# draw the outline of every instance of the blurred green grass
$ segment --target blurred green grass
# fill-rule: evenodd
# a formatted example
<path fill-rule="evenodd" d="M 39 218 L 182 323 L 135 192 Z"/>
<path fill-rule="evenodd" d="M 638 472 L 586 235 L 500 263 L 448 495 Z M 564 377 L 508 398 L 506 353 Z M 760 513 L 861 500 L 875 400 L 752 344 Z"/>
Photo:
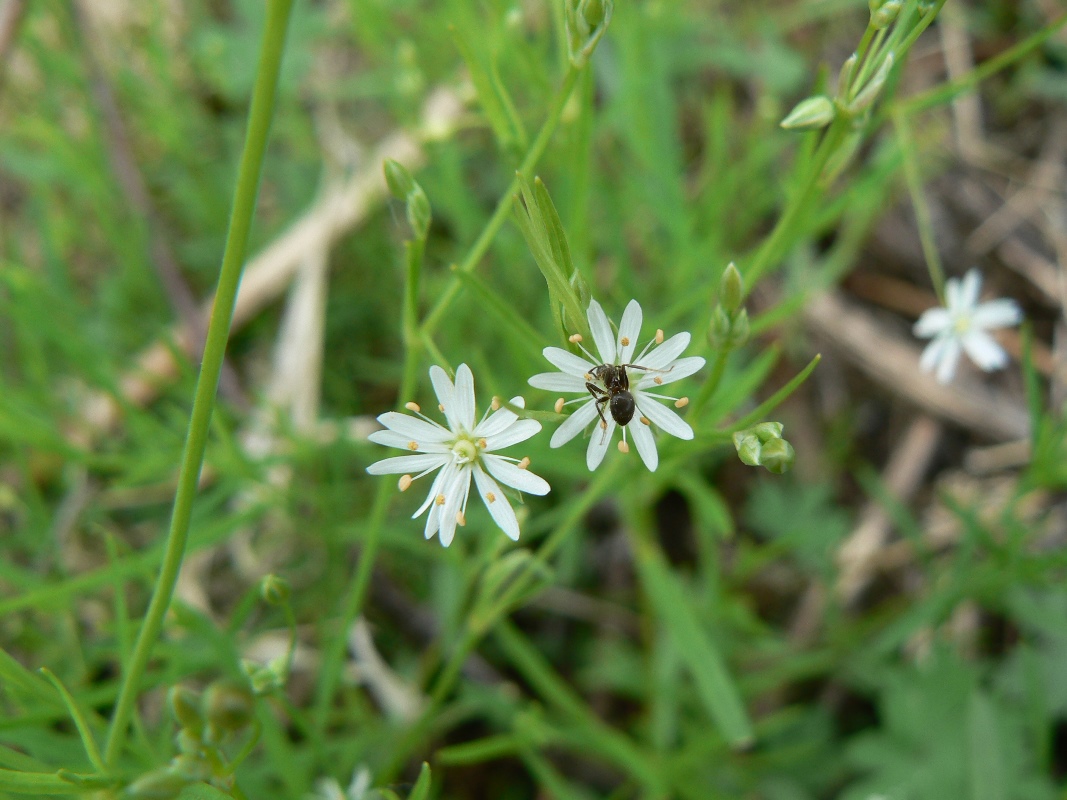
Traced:
<path fill-rule="evenodd" d="M 278 610 L 241 601 L 267 571 L 290 578 L 302 649 L 284 699 L 259 703 L 262 744 L 237 775 L 247 797 L 305 797 L 324 774 L 346 783 L 359 764 L 404 794 L 427 759 L 442 797 L 1053 798 L 1064 792 L 1063 549 L 1033 551 L 1042 527 L 1020 505 L 1031 486 L 1057 486 L 1054 451 L 1021 478 L 999 518 L 957 507 L 958 542 L 945 552 L 918 551 L 915 585 L 885 587 L 857 614 L 828 603 L 815 639 L 797 643 L 787 626 L 804 590 L 831 591 L 833 546 L 865 497 L 881 491 L 862 442 L 834 442 L 799 457 L 819 464 L 818 481 L 742 473 L 731 450 L 710 439 L 664 448 L 675 460 L 653 476 L 611 452 L 607 472 L 588 474 L 580 442 L 555 452 L 542 435 L 523 451 L 554 487 L 547 499 L 530 498 L 520 548 L 558 540 L 531 593 L 498 607 L 517 563 L 480 507 L 449 550 L 422 541 L 411 495 L 391 496 L 365 612 L 380 654 L 413 695 L 449 688 L 419 725 L 386 713 L 378 697 L 345 676 L 321 727 L 313 711 L 324 651 L 340 642 L 339 615 L 371 527 L 376 485 L 363 470 L 384 453 L 357 437 L 323 442 L 281 425 L 281 446 L 265 460 L 247 455 L 239 438 L 248 412 L 224 403 L 213 425 L 206 484 L 194 510 L 189 578 L 147 676 L 147 700 L 122 769 L 135 776 L 169 760 L 174 729 L 161 709 L 163 689 L 240 675 L 239 657 L 263 634 L 285 629 Z M 47 665 L 85 705 L 107 718 L 132 635 L 155 577 L 197 366 L 188 361 L 151 406 L 126 405 L 118 431 L 90 443 L 81 421 L 90 389 L 115 395 L 140 350 L 166 335 L 176 318 L 152 267 L 148 226 L 124 196 L 107 154 L 107 131 L 90 90 L 84 32 L 66 8 L 30 3 L 0 86 L 0 515 L 5 545 L 0 565 L 2 647 L 29 669 Z M 692 330 L 700 352 L 723 265 L 752 251 L 775 223 L 815 139 L 779 131 L 776 123 L 851 52 L 867 21 L 865 2 L 620 4 L 538 167 L 565 225 L 576 266 L 614 318 L 633 296 L 643 302 L 647 329 Z M 381 168 L 365 157 L 379 137 L 416 123 L 425 93 L 465 75 L 454 34 L 499 74 L 526 134 L 536 132 L 563 76 L 561 13 L 552 3 L 297 2 L 250 251 L 272 242 L 315 199 L 329 172 Z M 137 161 L 193 294 L 208 297 L 218 271 L 263 19 L 258 1 L 153 6 L 129 4 L 88 14 Z M 870 228 L 905 195 L 893 138 L 876 134 L 824 205 L 805 214 L 798 242 L 755 300 L 776 325 L 733 357 L 708 415 L 715 423 L 769 395 L 814 355 L 796 311 L 806 291 L 855 268 Z M 394 409 L 403 375 L 403 207 L 383 202 L 330 252 L 320 419 L 339 421 Z M 522 392 L 531 408 L 549 409 L 554 398 L 525 386 L 555 334 L 544 284 L 517 228 L 506 224 L 474 274 L 545 340 L 491 314 L 475 291 L 460 291 L 434 335 L 445 358 L 473 366 L 480 403 Z M 435 212 L 420 285 L 423 314 L 445 290 L 523 157 L 519 143 L 499 140 L 473 103 L 456 135 L 427 145 L 427 166 L 416 174 Z M 5 674 L 0 743 L 55 767 L 87 768 L 62 705 L 41 706 Z M 1062 113 L 1063 38 L 991 80 L 983 94 L 1009 129 L 1027 115 Z M 281 300 L 234 336 L 229 353 L 253 402 L 262 391 L 281 317 Z M 1040 2 L 973 6 L 971 35 L 1001 50 L 1047 25 Z M 741 694 L 757 740 L 753 750 L 731 750 L 722 729 L 723 681 Z M 931 179 L 947 160 L 939 108 L 917 122 L 934 143 L 923 163 Z M 979 614 L 977 642 L 960 644 L 951 634 L 961 609 Z M 446 678 L 468 645 L 488 669 Z M 707 678 L 697 657 L 724 661 L 722 680 Z M 471 620 L 492 620 L 484 642 L 467 640 Z M 922 532 L 924 522 L 897 508 L 898 528 Z M 415 400 L 431 402 L 424 358 Z M 924 61 L 915 80 L 943 78 Z"/>

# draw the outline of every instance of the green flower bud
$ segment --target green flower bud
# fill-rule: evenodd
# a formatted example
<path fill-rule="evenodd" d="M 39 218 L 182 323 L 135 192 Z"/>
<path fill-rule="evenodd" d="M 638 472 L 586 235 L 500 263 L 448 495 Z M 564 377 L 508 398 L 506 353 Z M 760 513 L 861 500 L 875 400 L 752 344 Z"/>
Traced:
<path fill-rule="evenodd" d="M 751 433 L 757 437 L 763 444 L 771 440 L 780 438 L 784 427 L 780 422 L 769 421 L 758 424 L 751 429 Z"/>
<path fill-rule="evenodd" d="M 870 21 L 871 27 L 877 30 L 881 30 L 891 25 L 896 18 L 902 6 L 901 0 L 890 0 L 883 4 L 876 10 L 872 10 Z"/>
<path fill-rule="evenodd" d="M 724 271 L 720 282 L 719 301 L 724 310 L 730 314 L 734 314 L 740 306 L 744 295 L 744 287 L 743 278 L 733 262 L 730 262 Z"/>
<path fill-rule="evenodd" d="M 765 443 L 762 448 L 761 459 L 763 466 L 774 474 L 783 474 L 791 468 L 795 460 L 795 450 L 785 439 L 777 438 Z"/>
<path fill-rule="evenodd" d="M 198 694 L 192 690 L 179 686 L 173 686 L 168 693 L 168 701 L 172 714 L 182 729 L 192 731 L 196 736 L 203 730 L 204 720 L 200 713 L 199 704 L 200 698 Z"/>
<path fill-rule="evenodd" d="M 845 98 L 851 86 L 858 60 L 858 54 L 854 52 L 843 64 L 839 73 L 838 84 L 838 97 Z"/>
<path fill-rule="evenodd" d="M 581 0 L 578 12 L 588 27 L 588 31 L 592 31 L 599 27 L 604 22 L 605 14 L 605 5 L 604 0 Z"/>
<path fill-rule="evenodd" d="M 708 335 L 709 341 L 713 348 L 718 350 L 728 346 L 732 322 L 731 317 L 726 311 L 721 304 L 717 304 L 713 310 L 711 324 L 709 328 Z"/>
<path fill-rule="evenodd" d="M 745 464 L 749 466 L 759 466 L 761 463 L 761 455 L 762 445 L 757 437 L 747 432 L 738 432 L 733 434 L 734 445 L 740 460 Z"/>
<path fill-rule="evenodd" d="M 193 734 L 188 729 L 184 729 L 179 732 L 175 738 L 175 743 L 180 753 L 184 754 L 197 756 L 202 752 L 204 745 L 202 740 L 199 735 Z"/>
<path fill-rule="evenodd" d="M 876 72 L 848 106 L 848 111 L 853 114 L 861 113 L 870 107 L 877 98 L 884 87 L 890 71 L 894 64 L 894 53 L 889 51 Z"/>
<path fill-rule="evenodd" d="M 742 346 L 748 340 L 750 333 L 750 327 L 747 309 L 741 308 L 733 317 L 731 325 L 729 344 L 734 348 Z"/>
<path fill-rule="evenodd" d="M 262 580 L 260 584 L 260 594 L 264 602 L 272 606 L 280 606 L 285 605 L 289 602 L 291 591 L 290 583 L 285 578 L 272 574 L 268 574 Z"/>
<path fill-rule="evenodd" d="M 254 708 L 253 696 L 246 686 L 236 681 L 223 679 L 211 684 L 204 693 L 202 703 L 204 716 L 213 727 L 222 732 L 236 732 L 246 727 L 252 719 Z"/>
<path fill-rule="evenodd" d="M 273 659 L 267 666 L 262 666 L 251 660 L 242 660 L 241 666 L 247 677 L 254 693 L 258 696 L 281 688 L 285 682 L 285 674 L 286 656 Z"/>
<path fill-rule="evenodd" d="M 818 95 L 807 98 L 796 105 L 786 118 L 780 122 L 780 127 L 789 130 L 814 130 L 826 127 L 835 119 L 836 109 L 831 99 L 823 95 Z"/>
<path fill-rule="evenodd" d="M 426 239 L 429 229 L 432 216 L 431 209 L 428 199 L 421 187 L 416 184 L 414 188 L 407 196 L 406 212 L 408 221 L 415 234 L 417 239 L 421 241 Z"/>
<path fill-rule="evenodd" d="M 179 775 L 174 774 L 167 768 L 160 768 L 142 776 L 124 789 L 123 796 L 134 800 L 172 800 L 177 797 L 189 782 Z"/>
<path fill-rule="evenodd" d="M 397 161 L 390 159 L 386 159 L 383 166 L 384 174 L 387 186 L 393 197 L 398 200 L 406 200 L 408 196 L 414 189 L 416 184 L 409 171 Z"/>

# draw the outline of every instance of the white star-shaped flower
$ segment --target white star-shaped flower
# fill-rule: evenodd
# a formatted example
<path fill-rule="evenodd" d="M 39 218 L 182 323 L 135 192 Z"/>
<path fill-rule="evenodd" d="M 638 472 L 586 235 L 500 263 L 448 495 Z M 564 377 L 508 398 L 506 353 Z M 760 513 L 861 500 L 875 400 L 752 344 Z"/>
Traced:
<path fill-rule="evenodd" d="M 687 332 L 679 333 L 664 341 L 662 330 L 634 357 L 642 323 L 642 308 L 635 299 L 626 308 L 616 336 L 601 306 L 594 299 L 589 305 L 587 316 L 596 347 L 600 355 L 600 362 L 580 344 L 581 336 L 572 336 L 570 341 L 578 343 L 587 359 L 556 347 L 546 347 L 542 353 L 560 372 L 536 374 L 528 380 L 532 386 L 552 391 L 583 393 L 586 397 L 564 402 L 561 397 L 556 404 L 557 413 L 565 404 L 585 402 L 567 418 L 553 434 L 550 444 L 554 449 L 571 440 L 600 416 L 596 401 L 585 384 L 592 383 L 606 390 L 593 376 L 600 365 L 625 366 L 636 414 L 624 428 L 620 449 L 627 452 L 626 432 L 628 428 L 642 460 L 651 472 L 658 467 L 658 454 L 651 425 L 681 439 L 692 439 L 694 434 L 690 426 L 674 412 L 658 401 L 673 401 L 676 407 L 683 407 L 689 400 L 660 394 L 650 391 L 689 376 L 704 366 L 706 360 L 701 357 L 678 358 L 690 343 L 691 337 Z M 590 438 L 587 450 L 587 466 L 592 472 L 603 461 L 617 423 L 608 412 L 608 404 L 602 403 L 603 420 Z"/>
<path fill-rule="evenodd" d="M 372 432 L 369 439 L 379 444 L 411 451 L 415 454 L 384 459 L 369 466 L 367 472 L 375 475 L 404 473 L 398 482 L 402 492 L 415 480 L 439 469 L 427 498 L 412 517 L 417 518 L 429 509 L 424 533 L 427 540 L 439 531 L 441 544 L 447 547 L 453 539 L 457 525 L 463 525 L 472 476 L 487 509 L 498 526 L 513 540 L 519 539 L 519 527 L 514 510 L 498 483 L 535 495 L 545 495 L 551 488 L 545 480 L 526 469 L 529 460 L 497 455 L 497 451 L 528 439 L 542 429 L 540 423 L 519 417 L 505 407 L 489 408 L 477 425 L 473 376 L 466 364 L 460 364 L 454 385 L 442 368 L 433 365 L 430 370 L 431 381 L 448 425 L 447 429 L 424 415 L 414 402 L 406 405 L 418 418 L 396 412 L 386 412 L 377 419 L 387 430 Z M 510 401 L 513 406 L 524 407 L 523 397 L 515 397 Z"/>
<path fill-rule="evenodd" d="M 1022 319 L 1022 312 L 1014 301 L 1009 299 L 998 299 L 983 303 L 978 302 L 982 278 L 977 269 L 970 269 L 961 281 L 952 277 L 945 283 L 946 307 L 937 307 L 924 312 L 913 327 L 913 333 L 919 338 L 933 338 L 921 355 L 920 367 L 924 372 L 935 371 L 937 380 L 944 385 L 953 379 L 962 349 L 984 372 L 1004 367 L 1008 361 L 1007 354 L 987 331 L 1018 324 Z"/>

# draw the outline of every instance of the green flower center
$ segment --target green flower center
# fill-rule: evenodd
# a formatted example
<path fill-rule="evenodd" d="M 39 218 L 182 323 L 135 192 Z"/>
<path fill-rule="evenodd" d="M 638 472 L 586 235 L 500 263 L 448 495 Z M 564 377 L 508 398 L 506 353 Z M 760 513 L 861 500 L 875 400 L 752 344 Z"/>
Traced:
<path fill-rule="evenodd" d="M 952 327 L 955 333 L 960 336 L 968 333 L 971 328 L 971 317 L 967 314 L 963 314 L 954 318 Z"/>
<path fill-rule="evenodd" d="M 468 463 L 477 460 L 481 448 L 479 443 L 464 435 L 457 439 L 452 446 L 452 451 L 459 463 Z"/>

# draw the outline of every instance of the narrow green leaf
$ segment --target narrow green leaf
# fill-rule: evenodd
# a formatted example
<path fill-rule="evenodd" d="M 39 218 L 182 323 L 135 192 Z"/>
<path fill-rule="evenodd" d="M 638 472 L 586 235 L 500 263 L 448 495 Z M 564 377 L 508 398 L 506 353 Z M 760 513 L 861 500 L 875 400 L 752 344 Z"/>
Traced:
<path fill-rule="evenodd" d="M 44 796 L 62 796 L 83 794 L 97 789 L 93 786 L 78 786 L 55 773 L 22 772 L 13 770 L 0 769 L 0 791 L 39 797 Z"/>
<path fill-rule="evenodd" d="M 452 270 L 463 285 L 467 287 L 482 305 L 483 309 L 495 317 L 505 331 L 529 353 L 538 362 L 542 362 L 542 350 L 548 343 L 541 333 L 536 330 L 530 325 L 522 311 L 506 301 L 483 279 L 474 273 Z"/>
<path fill-rule="evenodd" d="M 1003 745 L 999 741 L 999 723 L 994 705 L 988 697 L 979 691 L 975 691 L 971 698 L 968 711 L 968 732 L 971 791 L 970 797 L 974 800 L 1007 800 L 1009 796 L 1006 780 Z"/>
<path fill-rule="evenodd" d="M 449 31 L 456 46 L 468 69 L 478 100 L 500 146 L 506 151 L 513 154 L 525 152 L 527 145 L 527 136 L 519 121 L 513 105 L 494 68 L 487 69 L 478 54 L 456 26 L 450 24 Z"/>
<path fill-rule="evenodd" d="M 821 360 L 821 355 L 816 355 L 802 371 L 770 398 L 740 420 L 730 426 L 729 430 L 732 432 L 741 430 L 752 425 L 760 420 L 782 403 L 805 381 Z"/>
<path fill-rule="evenodd" d="M 544 183 L 539 177 L 535 177 L 533 186 L 535 199 L 545 226 L 549 244 L 556 262 L 562 269 L 564 277 L 569 279 L 574 269 L 567 239 L 560 217 Z"/>
<path fill-rule="evenodd" d="M 407 800 L 425 800 L 429 797 L 429 793 L 431 788 L 431 773 L 429 765 L 423 761 L 421 768 L 419 777 Z"/>
<path fill-rule="evenodd" d="M 699 695 L 712 721 L 731 745 L 739 749 L 751 745 L 754 739 L 753 730 L 738 689 L 728 672 L 721 654 L 695 614 L 693 602 L 658 550 L 648 541 L 639 541 L 636 550 L 637 562 L 642 581 L 657 614 L 663 621 L 687 670 L 693 678 Z"/>
<path fill-rule="evenodd" d="M 26 668 L 0 647 L 0 684 L 4 684 L 11 688 L 15 688 L 41 702 L 45 703 L 50 707 L 55 705 L 55 698 L 47 682 Z"/>
<path fill-rule="evenodd" d="M 107 772 L 103 759 L 86 718 L 73 697 L 56 675 L 43 666 L 40 671 L 55 688 L 62 698 L 70 715 L 74 722 L 81 738 L 84 749 L 92 765 L 101 773 Z"/>

